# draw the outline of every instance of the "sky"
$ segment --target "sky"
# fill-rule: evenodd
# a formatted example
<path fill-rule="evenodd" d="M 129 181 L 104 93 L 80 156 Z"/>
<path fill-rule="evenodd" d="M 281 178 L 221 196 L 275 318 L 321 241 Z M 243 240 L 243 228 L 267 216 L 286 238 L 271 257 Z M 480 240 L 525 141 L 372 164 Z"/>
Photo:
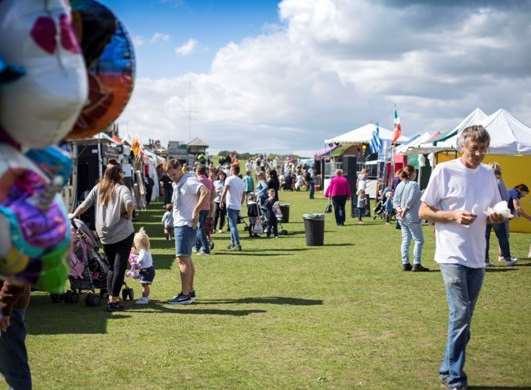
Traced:
<path fill-rule="evenodd" d="M 504 107 L 527 125 L 531 125 L 531 0 L 450 0 L 444 1 L 394 0 L 104 0 L 123 22 L 133 40 L 137 62 L 136 84 L 130 103 L 118 121 L 123 132 L 131 136 L 159 139 L 163 142 L 200 137 L 209 143 L 214 151 L 224 149 L 255 152 L 296 153 L 309 156 L 324 146 L 324 140 L 371 122 L 379 122 L 381 127 L 393 129 L 393 108 L 397 107 L 404 133 L 410 136 L 421 132 L 450 130 L 477 106 L 488 114 Z"/>

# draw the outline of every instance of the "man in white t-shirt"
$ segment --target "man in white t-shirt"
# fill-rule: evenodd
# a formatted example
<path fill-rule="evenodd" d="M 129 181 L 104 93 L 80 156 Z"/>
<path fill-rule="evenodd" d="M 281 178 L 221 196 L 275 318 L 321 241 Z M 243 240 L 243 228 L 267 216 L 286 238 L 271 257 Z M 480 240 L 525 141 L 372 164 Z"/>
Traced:
<path fill-rule="evenodd" d="M 227 214 L 230 231 L 231 243 L 228 249 L 240 251 L 241 247 L 239 235 L 237 227 L 237 223 L 241 207 L 245 198 L 245 185 L 242 179 L 238 176 L 240 169 L 238 165 L 232 165 L 231 170 L 231 175 L 225 180 L 225 184 L 222 196 L 221 206 L 227 208 Z"/>
<path fill-rule="evenodd" d="M 173 304 L 189 304 L 195 301 L 194 281 L 195 271 L 194 265 L 192 261 L 192 247 L 194 246 L 196 238 L 196 232 L 200 211 L 204 203 L 208 201 L 208 197 L 209 193 L 206 187 L 200 183 L 195 174 L 191 173 L 183 173 L 182 166 L 178 160 L 170 160 L 167 164 L 166 171 L 168 175 L 173 181 L 173 195 L 172 199 L 175 243 L 176 251 L 176 256 L 181 274 L 182 290 L 179 294 L 172 298 L 168 303 Z"/>
<path fill-rule="evenodd" d="M 436 244 L 435 261 L 439 263 L 446 291 L 449 310 L 448 335 L 447 344 L 440 370 L 441 381 L 451 390 L 467 389 L 467 377 L 464 371 L 466 345 L 470 338 L 470 329 L 474 307 L 482 285 L 485 269 L 486 223 L 503 223 L 503 218 L 500 214 L 492 213 L 488 214 L 486 210 L 501 201 L 495 177 L 491 169 L 481 163 L 488 149 L 490 138 L 488 132 L 481 126 L 472 126 L 464 129 L 458 138 L 462 154 L 460 158 L 439 165 L 434 169 L 427 187 L 421 199 L 422 203 L 419 212 L 420 217 L 435 223 Z"/>

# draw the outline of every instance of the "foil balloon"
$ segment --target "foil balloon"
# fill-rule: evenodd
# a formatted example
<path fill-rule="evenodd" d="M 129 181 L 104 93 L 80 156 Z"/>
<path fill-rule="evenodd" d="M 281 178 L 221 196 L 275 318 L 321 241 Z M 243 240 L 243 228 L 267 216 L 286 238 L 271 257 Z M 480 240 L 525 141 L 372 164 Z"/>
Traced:
<path fill-rule="evenodd" d="M 0 144 L 0 276 L 24 283 L 28 283 L 48 292 L 59 292 L 63 290 L 68 268 L 65 259 L 70 243 L 70 233 L 66 210 L 58 192 L 71 173 L 71 159 L 56 147 L 29 150 L 24 156 L 14 148 L 6 144 Z"/>
<path fill-rule="evenodd" d="M 71 0 L 75 30 L 83 53 L 88 72 L 89 92 L 89 102 L 84 108 L 73 129 L 68 135 L 66 139 L 76 139 L 89 137 L 106 129 L 116 120 L 128 103 L 134 86 L 135 68 L 135 60 L 132 42 L 124 26 L 107 7 L 93 0 Z"/>
<path fill-rule="evenodd" d="M 63 0 L 1 0 L 0 5 L 0 55 L 6 63 L 24 67 L 25 76 L 0 87 L 0 125 L 19 145 L 27 147 L 44 147 L 58 142 L 72 129 L 87 98 L 88 89 L 86 71 L 80 48 L 71 23 L 70 9 Z"/>

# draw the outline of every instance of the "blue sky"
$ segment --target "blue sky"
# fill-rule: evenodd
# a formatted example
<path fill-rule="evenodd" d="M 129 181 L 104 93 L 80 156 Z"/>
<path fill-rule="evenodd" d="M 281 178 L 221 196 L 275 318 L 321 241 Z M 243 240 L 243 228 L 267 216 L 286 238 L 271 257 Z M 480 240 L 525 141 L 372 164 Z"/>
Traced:
<path fill-rule="evenodd" d="M 398 108 L 404 134 L 410 136 L 420 133 L 451 130 L 477 107 L 490 114 L 501 108 L 508 110 L 524 123 L 531 124 L 531 31 L 529 27 L 531 0 L 512 2 L 472 0 L 434 2 L 413 0 L 103 0 L 124 23 L 136 43 L 137 77 L 131 100 L 118 121 L 126 135 L 159 139 L 163 142 L 199 137 L 208 142 L 212 150 L 231 149 L 246 151 L 293 153 L 308 156 L 323 147 L 324 140 L 376 121 L 384 128 L 393 129 L 393 106 Z"/>
<path fill-rule="evenodd" d="M 207 72 L 218 49 L 233 41 L 239 41 L 245 37 L 257 35 L 267 31 L 272 24 L 278 24 L 278 0 L 104 0 L 103 3 L 110 7 L 125 25 L 128 31 L 137 43 L 143 41 L 140 45 L 136 44 L 137 66 L 138 77 L 165 78 L 188 72 Z M 180 56 L 175 53 L 175 49 L 190 39 L 197 40 L 193 55 Z M 154 39 L 156 33 L 163 34 Z"/>

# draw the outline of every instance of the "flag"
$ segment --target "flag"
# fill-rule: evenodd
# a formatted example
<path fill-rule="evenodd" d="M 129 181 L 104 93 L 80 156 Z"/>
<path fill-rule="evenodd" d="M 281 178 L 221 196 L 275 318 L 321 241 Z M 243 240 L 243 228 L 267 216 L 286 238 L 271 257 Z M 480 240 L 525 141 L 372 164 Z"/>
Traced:
<path fill-rule="evenodd" d="M 379 126 L 380 125 L 376 124 L 376 128 L 373 132 L 371 140 L 369 145 L 371 153 L 379 153 L 382 148 L 382 141 L 379 135 Z"/>
<path fill-rule="evenodd" d="M 395 106 L 394 113 L 394 130 L 392 140 L 392 144 L 394 144 L 397 142 L 401 135 L 401 130 L 400 119 L 396 108 Z"/>

